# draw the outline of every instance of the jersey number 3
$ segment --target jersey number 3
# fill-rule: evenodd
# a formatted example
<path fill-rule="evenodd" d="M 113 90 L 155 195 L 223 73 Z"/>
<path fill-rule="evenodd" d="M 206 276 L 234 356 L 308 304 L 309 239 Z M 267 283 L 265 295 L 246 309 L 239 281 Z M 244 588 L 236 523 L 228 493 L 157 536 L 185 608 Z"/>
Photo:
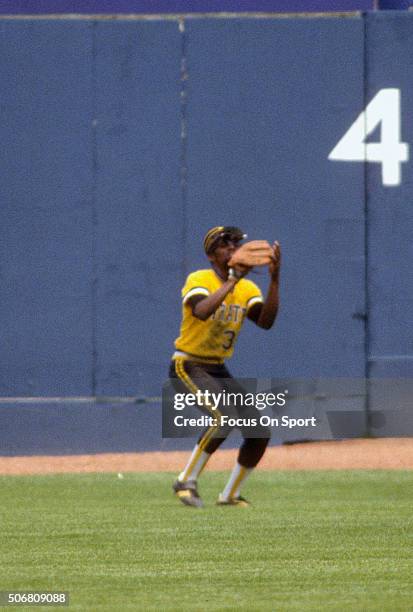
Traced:
<path fill-rule="evenodd" d="M 227 330 L 223 332 L 224 334 L 227 338 L 225 342 L 223 343 L 222 348 L 226 350 L 230 349 L 232 347 L 236 335 L 234 331 L 230 330 Z"/>

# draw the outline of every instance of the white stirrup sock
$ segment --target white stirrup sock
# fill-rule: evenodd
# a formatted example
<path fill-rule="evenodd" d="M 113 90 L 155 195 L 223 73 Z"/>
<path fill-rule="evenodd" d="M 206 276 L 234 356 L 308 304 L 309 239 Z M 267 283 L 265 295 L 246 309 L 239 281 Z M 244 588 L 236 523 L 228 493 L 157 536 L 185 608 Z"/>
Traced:
<path fill-rule="evenodd" d="M 224 500 L 227 500 L 231 498 L 238 497 L 240 494 L 240 490 L 241 486 L 249 475 L 253 470 L 253 468 L 247 468 L 242 466 L 237 462 L 225 488 L 220 497 Z"/>
<path fill-rule="evenodd" d="M 197 480 L 197 479 L 205 466 L 211 455 L 201 450 L 198 443 L 194 448 L 192 453 L 186 466 L 184 470 L 179 474 L 178 479 L 179 481 L 184 482 L 190 480 Z"/>

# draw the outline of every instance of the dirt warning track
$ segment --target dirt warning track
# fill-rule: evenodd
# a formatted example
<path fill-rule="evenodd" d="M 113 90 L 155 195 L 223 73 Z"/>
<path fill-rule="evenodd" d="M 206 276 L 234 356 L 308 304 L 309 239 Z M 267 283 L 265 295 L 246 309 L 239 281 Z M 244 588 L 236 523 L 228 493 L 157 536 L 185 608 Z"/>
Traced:
<path fill-rule="evenodd" d="M 340 441 L 317 442 L 282 446 L 269 448 L 259 466 L 260 470 L 340 470 L 363 469 L 385 469 L 390 470 L 413 469 L 413 438 L 389 438 L 385 439 L 363 439 Z M 121 453 L 111 454 L 51 456 L 42 456 L 0 457 L 0 475 L 56 474 L 63 473 L 114 472 L 176 472 L 182 469 L 189 455 L 187 451 L 170 452 Z M 207 468 L 215 471 L 231 469 L 237 456 L 237 450 L 220 450 L 212 457 Z"/>

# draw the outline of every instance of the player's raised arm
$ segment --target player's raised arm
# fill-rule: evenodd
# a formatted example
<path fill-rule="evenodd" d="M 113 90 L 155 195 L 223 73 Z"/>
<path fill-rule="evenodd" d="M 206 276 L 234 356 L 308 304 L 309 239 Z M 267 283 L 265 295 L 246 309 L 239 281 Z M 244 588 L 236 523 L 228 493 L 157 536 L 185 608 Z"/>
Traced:
<path fill-rule="evenodd" d="M 228 294 L 232 291 L 237 283 L 250 269 L 244 266 L 238 266 L 231 275 L 228 270 L 228 263 L 239 247 L 240 242 L 244 236 L 238 228 L 229 228 L 229 231 L 217 231 L 225 228 L 214 228 L 205 239 L 204 247 L 213 269 L 217 277 L 221 279 L 222 285 L 214 292 L 207 296 L 193 296 L 188 302 L 192 309 L 192 314 L 197 318 L 204 321 L 208 319 L 219 307 L 223 302 Z"/>
<path fill-rule="evenodd" d="M 270 329 L 274 322 L 278 313 L 279 305 L 279 279 L 281 260 L 281 249 L 279 244 L 277 241 L 272 245 L 273 253 L 268 267 L 270 276 L 270 282 L 266 298 L 263 303 L 254 305 L 250 310 L 247 317 L 254 322 L 258 326 L 264 329 Z"/>
<path fill-rule="evenodd" d="M 233 289 L 238 279 L 230 278 L 224 282 L 219 289 L 207 297 L 199 295 L 196 295 L 189 299 L 188 302 L 192 309 L 192 314 L 197 318 L 204 321 L 208 319 L 217 309 L 221 305 L 225 298 Z"/>

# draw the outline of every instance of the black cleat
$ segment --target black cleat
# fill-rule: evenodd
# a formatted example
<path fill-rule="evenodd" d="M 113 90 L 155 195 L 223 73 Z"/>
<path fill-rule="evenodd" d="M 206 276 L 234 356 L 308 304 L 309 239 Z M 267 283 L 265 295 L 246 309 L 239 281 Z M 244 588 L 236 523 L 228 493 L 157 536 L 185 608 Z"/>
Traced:
<path fill-rule="evenodd" d="M 176 495 L 184 505 L 191 506 L 196 508 L 200 508 L 204 507 L 202 500 L 199 495 L 197 489 L 197 485 L 196 481 L 192 480 L 184 482 L 177 480 L 173 485 L 173 489 Z"/>
<path fill-rule="evenodd" d="M 251 503 L 247 500 L 241 496 L 225 499 L 222 496 L 222 494 L 220 494 L 218 499 L 216 503 L 219 506 L 235 506 L 247 508 L 245 507 L 251 507 Z"/>

